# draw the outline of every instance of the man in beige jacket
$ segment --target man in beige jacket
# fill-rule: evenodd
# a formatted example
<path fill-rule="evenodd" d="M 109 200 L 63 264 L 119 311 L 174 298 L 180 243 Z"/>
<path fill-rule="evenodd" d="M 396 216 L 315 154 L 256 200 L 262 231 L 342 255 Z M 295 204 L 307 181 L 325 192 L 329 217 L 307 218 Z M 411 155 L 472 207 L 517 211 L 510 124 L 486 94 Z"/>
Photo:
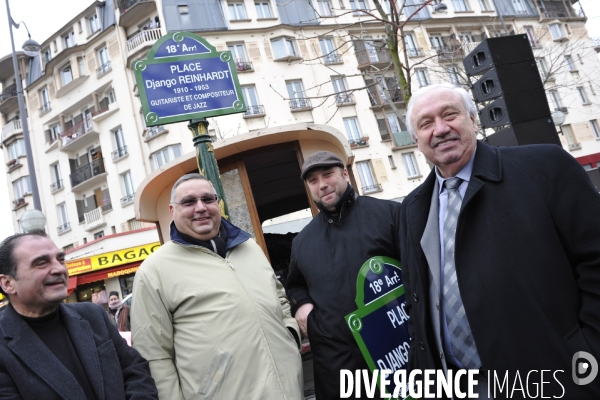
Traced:
<path fill-rule="evenodd" d="M 149 361 L 152 375 L 156 382 L 160 399 L 203 399 L 294 400 L 303 399 L 303 380 L 299 346 L 300 335 L 297 323 L 290 315 L 290 307 L 284 291 L 260 247 L 251 239 L 250 235 L 221 218 L 218 198 L 210 182 L 200 174 L 189 174 L 180 178 L 172 188 L 170 210 L 173 219 L 170 234 L 171 239 L 144 261 L 137 273 L 133 287 L 132 322 L 133 346 Z"/>

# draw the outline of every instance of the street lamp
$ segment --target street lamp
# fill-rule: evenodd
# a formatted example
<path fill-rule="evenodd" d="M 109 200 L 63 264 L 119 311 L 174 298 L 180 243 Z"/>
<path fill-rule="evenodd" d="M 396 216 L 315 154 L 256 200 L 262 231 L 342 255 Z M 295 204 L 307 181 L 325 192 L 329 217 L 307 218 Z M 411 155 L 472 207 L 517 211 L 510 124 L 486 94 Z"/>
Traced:
<path fill-rule="evenodd" d="M 441 2 L 436 4 L 435 4 L 433 8 L 435 12 L 443 13 L 447 12 L 448 7 L 447 6 L 445 3 Z"/>
<path fill-rule="evenodd" d="M 36 56 L 39 52 L 41 48 L 41 46 L 35 40 L 31 39 L 31 36 L 24 22 L 22 22 L 28 32 L 29 39 L 25 41 L 22 47 L 23 51 L 29 56 L 32 57 Z M 16 25 L 18 29 L 19 24 L 16 24 Z"/>
<path fill-rule="evenodd" d="M 46 217 L 40 210 L 34 209 L 25 212 L 20 219 L 20 223 L 21 227 L 24 231 L 29 232 L 43 231 L 45 227 L 46 223 Z"/>
<path fill-rule="evenodd" d="M 565 122 L 566 118 L 566 114 L 561 111 L 557 110 L 551 113 L 551 117 L 555 126 L 557 127 L 560 134 L 564 135 L 563 131 L 562 130 L 562 124 Z"/>
<path fill-rule="evenodd" d="M 6 0 L 6 5 L 9 27 L 11 42 L 13 67 L 15 75 L 15 79 L 21 126 L 23 133 L 26 151 L 27 162 L 33 201 L 33 208 L 41 213 L 41 204 L 39 196 L 36 174 L 29 134 L 27 112 L 25 106 L 20 74 L 18 68 L 17 57 L 15 49 L 12 27 L 19 28 L 21 23 L 15 23 L 11 16 L 9 4 L 9 0 Z M 29 31 L 23 22 L 30 38 L 24 43 L 23 47 L 24 53 L 31 57 L 37 55 L 41 47 L 36 41 L 32 40 Z M 45 216 L 44 223 L 45 225 Z"/>
<path fill-rule="evenodd" d="M 555 125 L 561 129 L 561 125 L 565 122 L 566 118 L 565 112 L 559 111 L 558 110 L 551 113 L 551 116 Z"/>

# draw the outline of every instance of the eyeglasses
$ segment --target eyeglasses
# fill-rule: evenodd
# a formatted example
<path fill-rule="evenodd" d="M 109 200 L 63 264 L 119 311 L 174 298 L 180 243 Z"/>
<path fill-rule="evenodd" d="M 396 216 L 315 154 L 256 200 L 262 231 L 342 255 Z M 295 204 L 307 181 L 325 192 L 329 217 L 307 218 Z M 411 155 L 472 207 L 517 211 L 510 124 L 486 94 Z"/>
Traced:
<path fill-rule="evenodd" d="M 207 205 L 215 203 L 218 199 L 218 195 L 214 194 L 216 195 L 207 195 L 202 197 L 194 198 L 186 198 L 179 202 L 172 201 L 174 202 L 171 203 L 180 205 L 185 208 L 192 207 L 196 205 L 199 200 L 205 205 Z"/>

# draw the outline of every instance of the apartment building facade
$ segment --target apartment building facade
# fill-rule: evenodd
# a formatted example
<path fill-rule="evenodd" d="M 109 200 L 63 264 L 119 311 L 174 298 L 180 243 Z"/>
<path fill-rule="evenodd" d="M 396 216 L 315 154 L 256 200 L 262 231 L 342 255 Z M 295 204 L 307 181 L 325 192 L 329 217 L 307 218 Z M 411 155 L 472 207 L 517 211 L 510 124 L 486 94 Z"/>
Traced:
<path fill-rule="evenodd" d="M 119 275 L 116 270 L 133 271 L 133 262 L 113 262 L 111 252 L 158 243 L 158 237 L 153 226 L 136 221 L 133 206 L 136 185 L 147 173 L 145 163 L 139 161 L 145 156 L 138 138 L 133 106 L 128 91 L 129 85 L 118 41 L 118 27 L 115 23 L 115 11 L 112 3 L 96 1 L 70 20 L 62 29 L 43 42 L 40 55 L 32 58 L 21 55 L 24 67 L 21 71 L 25 90 L 30 136 L 42 209 L 47 219 L 46 231 L 60 248 L 66 251 L 71 278 L 69 284 L 70 301 L 95 299 L 108 286 L 127 295 L 133 274 Z M 9 191 L 13 206 L 13 224 L 17 232 L 21 231 L 19 221 L 25 211 L 32 208 L 30 174 L 25 161 L 24 140 L 16 105 L 11 107 L 12 98 L 2 104 L 13 108 L 1 111 L 4 117 L 2 137 L 9 178 Z M 89 256 L 104 257 L 112 261 L 92 265 Z M 115 277 L 105 281 L 109 272 Z M 97 275 L 101 269 L 105 276 Z"/>
<path fill-rule="evenodd" d="M 148 227 L 136 221 L 133 203 L 137 186 L 150 173 L 183 154 L 193 151 L 192 137 L 185 123 L 146 128 L 131 63 L 145 56 L 154 43 L 168 32 L 187 30 L 200 35 L 220 51 L 230 50 L 235 58 L 239 78 L 248 110 L 244 113 L 209 119 L 209 133 L 217 140 L 274 127 L 281 129 L 300 123 L 326 124 L 346 135 L 354 153 L 353 171 L 360 194 L 399 201 L 422 182 L 431 168 L 406 130 L 404 94 L 391 62 L 393 56 L 386 45 L 386 30 L 372 0 L 189 0 L 183 3 L 173 0 L 110 0 L 94 2 L 43 43 L 40 55 L 32 58 L 20 53 L 21 75 L 24 79 L 31 140 L 43 209 L 48 219 L 47 231 L 59 246 L 69 251 L 74 262 L 90 254 L 102 255 L 108 247 L 112 252 L 154 243 L 159 237 L 148 238 Z M 401 58 L 412 91 L 432 83 L 447 82 L 468 86 L 461 60 L 485 38 L 514 33 L 528 34 L 552 109 L 567 113 L 565 123 L 560 127 L 563 146 L 587 168 L 596 168 L 600 159 L 600 100 L 598 42 L 589 39 L 584 26 L 586 19 L 577 2 L 558 0 L 495 0 L 497 11 L 490 0 L 446 0 L 447 11 L 436 11 L 437 1 L 425 6 L 417 0 L 405 0 Z M 0 78 L 3 88 L 0 104 L 2 116 L 2 137 L 16 230 L 24 210 L 31 209 L 29 172 L 24 162 L 24 149 L 16 100 L 10 89 L 15 77 L 6 57 L 0 60 Z M 380 1 L 385 11 L 391 14 L 389 1 Z M 116 287 L 115 281 L 106 281 L 104 287 Z"/>

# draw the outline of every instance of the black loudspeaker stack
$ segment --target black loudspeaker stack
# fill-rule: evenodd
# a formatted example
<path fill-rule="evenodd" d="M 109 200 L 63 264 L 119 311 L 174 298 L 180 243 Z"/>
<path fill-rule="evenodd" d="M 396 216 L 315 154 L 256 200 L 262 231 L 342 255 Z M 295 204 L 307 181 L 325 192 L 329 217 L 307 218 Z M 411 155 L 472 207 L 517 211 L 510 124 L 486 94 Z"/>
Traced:
<path fill-rule="evenodd" d="M 471 82 L 471 88 L 475 101 L 483 106 L 479 111 L 480 122 L 483 128 L 494 128 L 496 132 L 487 136 L 488 143 L 497 146 L 509 146 L 545 143 L 561 145 L 550 111 L 542 82 L 527 35 L 513 35 L 486 39 L 464 58 L 463 62 L 467 76 Z"/>

